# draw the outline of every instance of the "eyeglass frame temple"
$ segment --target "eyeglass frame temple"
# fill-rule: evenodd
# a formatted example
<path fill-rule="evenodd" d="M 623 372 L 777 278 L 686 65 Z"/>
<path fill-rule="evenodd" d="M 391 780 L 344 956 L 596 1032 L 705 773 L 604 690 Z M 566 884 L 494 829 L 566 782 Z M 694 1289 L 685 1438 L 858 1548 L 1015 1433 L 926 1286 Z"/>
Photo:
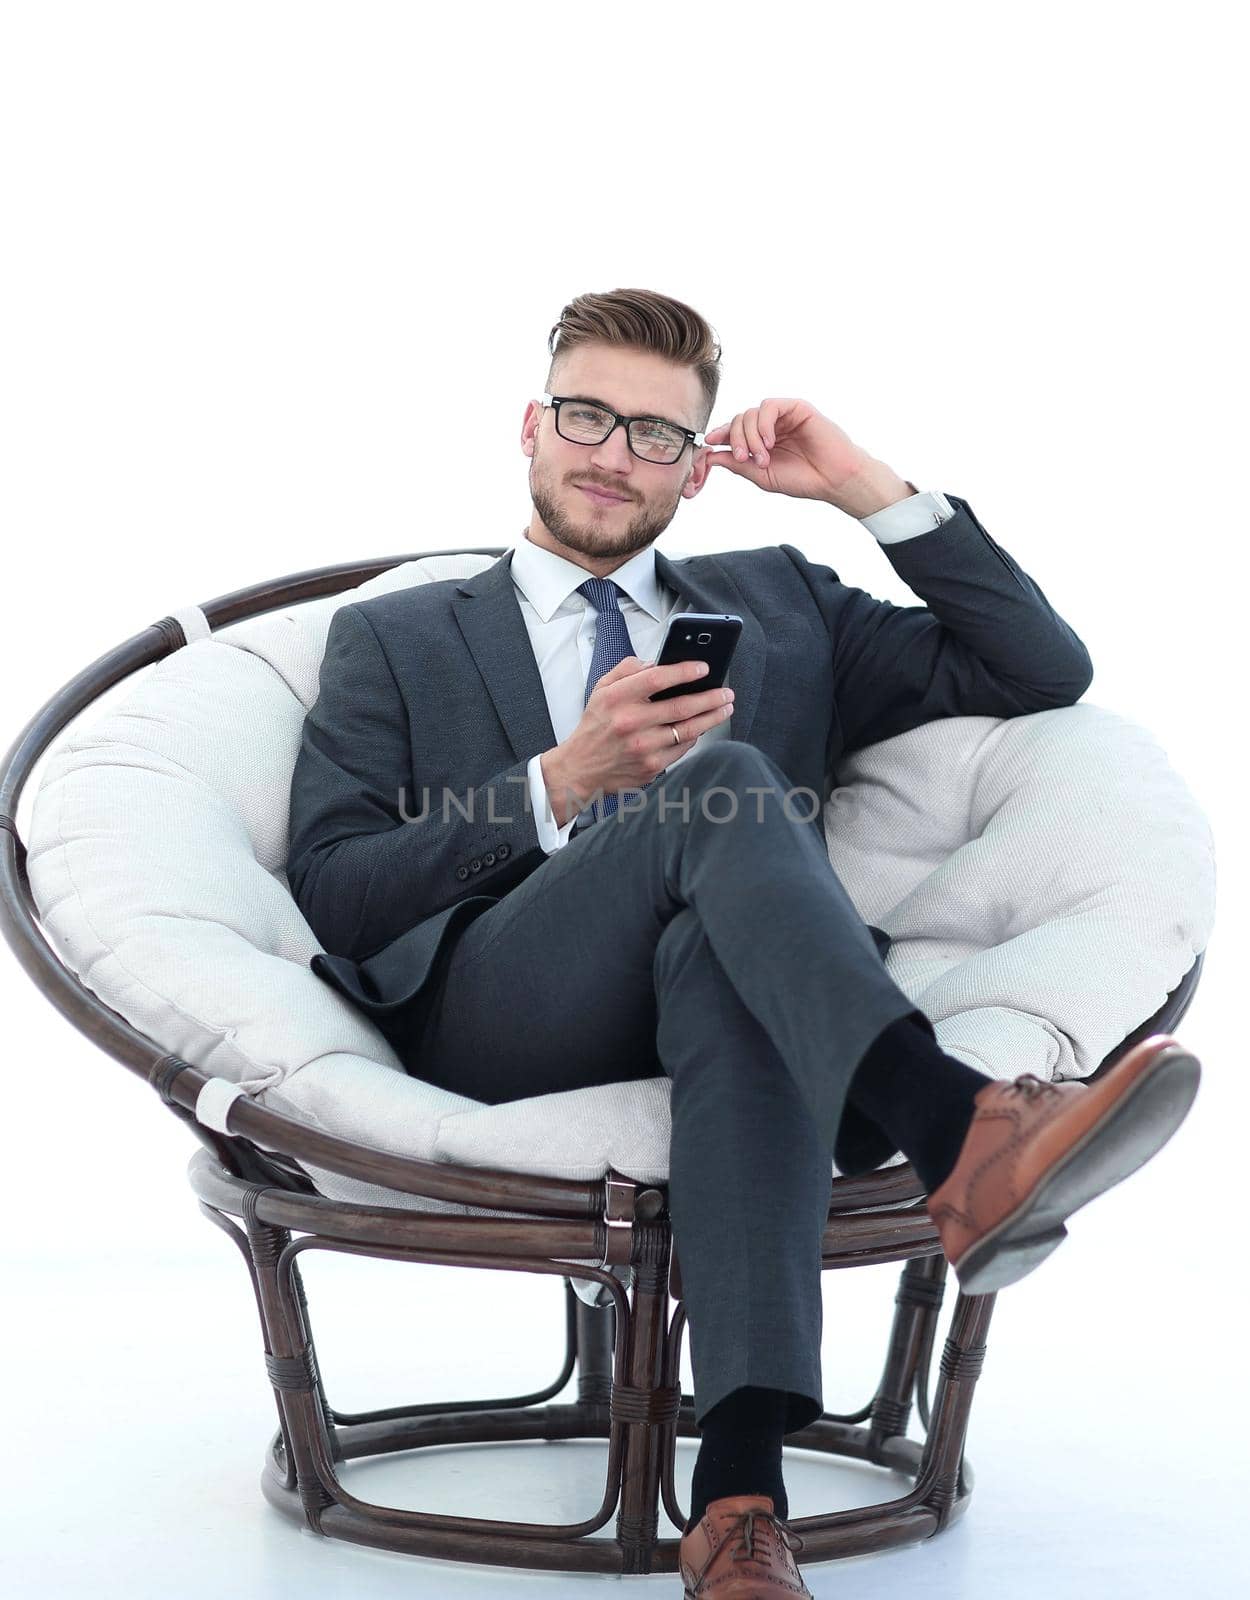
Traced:
<path fill-rule="evenodd" d="M 670 427 L 679 428 L 686 436 L 687 442 L 692 442 L 696 448 L 706 447 L 705 432 L 697 432 L 673 423 L 668 419 L 645 415 L 626 417 L 597 402 L 583 401 L 584 404 L 592 404 L 614 417 L 613 426 L 599 443 L 604 443 L 616 426 L 624 424 L 628 443 L 632 452 L 633 447 L 629 437 L 629 425 L 634 421 L 656 421 Z M 540 396 L 545 407 L 556 409 L 557 405 L 570 401 L 577 401 L 579 397 L 562 396 L 558 397 L 544 393 Z M 671 464 L 675 464 L 682 458 L 680 453 Z"/>

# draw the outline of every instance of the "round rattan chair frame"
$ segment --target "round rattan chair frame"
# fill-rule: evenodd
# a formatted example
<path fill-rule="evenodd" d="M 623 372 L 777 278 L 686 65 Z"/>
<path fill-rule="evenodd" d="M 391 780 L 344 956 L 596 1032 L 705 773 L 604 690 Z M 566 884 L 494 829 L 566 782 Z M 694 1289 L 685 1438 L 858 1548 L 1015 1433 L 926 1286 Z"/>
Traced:
<path fill-rule="evenodd" d="M 266 1453 L 261 1487 L 272 1504 L 303 1527 L 366 1545 L 440 1559 L 557 1571 L 638 1574 L 676 1571 L 679 1539 L 658 1537 L 660 1501 L 678 1529 L 688 1520 L 674 1487 L 675 1440 L 698 1437 L 693 1398 L 679 1387 L 685 1312 L 663 1185 L 642 1184 L 615 1170 L 593 1183 L 407 1158 L 331 1136 L 243 1096 L 232 1103 L 222 1133 L 200 1123 L 193 1112 L 208 1075 L 162 1049 L 99 999 L 64 965 L 40 931 L 16 816 L 22 791 L 38 759 L 68 724 L 115 684 L 188 643 L 179 620 L 167 615 L 91 663 L 38 710 L 10 747 L 0 768 L 0 927 L 28 976 L 80 1033 L 150 1084 L 201 1143 L 188 1172 L 202 1212 L 239 1246 L 253 1284 L 279 1424 Z M 908 1493 L 885 1502 L 789 1520 L 803 1540 L 803 1563 L 875 1552 L 928 1539 L 964 1514 L 975 1481 L 963 1447 L 996 1297 L 956 1294 L 931 1406 L 928 1381 L 948 1268 L 915 1171 L 905 1163 L 853 1178 L 833 1177 L 822 1251 L 824 1269 L 903 1261 L 882 1376 L 872 1397 L 855 1412 L 823 1415 L 786 1439 L 787 1445 L 895 1469 L 913 1481 Z M 558 1375 L 539 1392 L 495 1399 L 412 1404 L 352 1414 L 331 1405 L 318 1367 L 298 1256 L 309 1249 L 445 1265 L 560 1275 L 566 1280 L 566 1347 Z M 419 1512 L 364 1502 L 343 1487 L 336 1463 L 427 1446 L 515 1440 L 607 1440 L 606 1488 L 595 1514 L 576 1524 L 551 1525 Z M 406 561 L 432 556 L 501 555 L 506 547 L 461 547 L 310 569 L 219 597 L 200 606 L 212 630 L 359 585 Z M 515 1218 L 435 1213 L 336 1201 L 317 1194 L 303 1162 L 372 1184 L 458 1204 L 525 1213 Z M 1174 1030 L 1193 998 L 1203 961 L 1201 953 L 1161 1007 L 1106 1056 L 1092 1082 L 1142 1038 Z M 591 1307 L 573 1292 L 570 1277 L 602 1283 L 609 1303 Z M 926 1437 L 906 1437 L 913 1403 Z M 629 1292 L 611 1268 L 629 1265 Z M 616 1511 L 612 1537 L 595 1537 Z M 557 1399 L 576 1375 L 576 1398 Z M 599 1259 L 600 1267 L 568 1267 L 579 1259 Z"/>

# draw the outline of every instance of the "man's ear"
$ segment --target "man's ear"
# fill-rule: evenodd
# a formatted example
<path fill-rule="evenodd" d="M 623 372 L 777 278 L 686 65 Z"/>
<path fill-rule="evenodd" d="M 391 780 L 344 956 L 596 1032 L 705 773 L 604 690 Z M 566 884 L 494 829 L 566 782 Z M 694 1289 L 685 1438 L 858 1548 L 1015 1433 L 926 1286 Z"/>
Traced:
<path fill-rule="evenodd" d="M 542 411 L 540 403 L 532 400 L 528 403 L 523 423 L 522 444 L 523 452 L 530 457 L 534 456 L 535 446 L 535 440 L 534 436 L 541 421 Z M 527 437 L 524 430 L 530 423 L 533 418 L 533 432 Z"/>
<path fill-rule="evenodd" d="M 696 447 L 693 468 L 687 481 L 683 486 L 681 493 L 684 498 L 693 498 L 699 493 L 707 479 L 711 469 L 710 456 L 711 452 L 709 447 Z"/>

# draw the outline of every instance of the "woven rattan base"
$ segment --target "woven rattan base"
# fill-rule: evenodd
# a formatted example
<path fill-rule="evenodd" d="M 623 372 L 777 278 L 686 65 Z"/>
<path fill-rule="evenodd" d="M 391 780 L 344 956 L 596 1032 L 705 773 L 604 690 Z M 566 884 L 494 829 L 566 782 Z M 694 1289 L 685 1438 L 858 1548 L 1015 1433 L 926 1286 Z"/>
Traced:
<path fill-rule="evenodd" d="M 445 1233 L 449 1219 L 313 1199 L 234 1178 L 204 1150 L 191 1161 L 191 1178 L 205 1214 L 235 1240 L 251 1270 L 280 1424 L 268 1450 L 262 1484 L 267 1499 L 291 1520 L 327 1536 L 424 1557 L 554 1571 L 641 1574 L 677 1571 L 679 1539 L 658 1537 L 660 1504 L 676 1527 L 684 1526 L 689 1511 L 678 1504 L 674 1484 L 676 1440 L 698 1438 L 693 1399 L 678 1385 L 686 1307 L 670 1293 L 671 1236 L 665 1217 L 633 1225 L 629 1292 L 610 1270 L 578 1267 L 578 1275 L 605 1284 L 611 1303 L 592 1308 L 572 1292 L 566 1261 L 515 1254 L 458 1253 L 421 1246 L 420 1235 Z M 328 1404 L 318 1367 L 298 1257 L 312 1248 L 392 1259 L 562 1275 L 566 1285 L 566 1345 L 560 1371 L 542 1391 L 502 1401 L 416 1404 L 347 1415 Z M 827 1268 L 898 1259 L 904 1261 L 884 1368 L 875 1396 L 853 1415 L 826 1414 L 785 1440 L 788 1446 L 891 1468 L 914 1480 L 909 1493 L 887 1502 L 790 1520 L 802 1538 L 804 1563 L 858 1555 L 917 1542 L 937 1534 L 966 1509 L 974 1478 L 962 1450 L 995 1296 L 957 1296 L 930 1415 L 927 1383 L 948 1268 L 927 1217 L 913 1205 L 830 1214 L 823 1253 Z M 420 1512 L 362 1501 L 344 1485 L 336 1468 L 344 1462 L 431 1447 L 488 1442 L 599 1439 L 607 1443 L 604 1494 L 594 1515 L 577 1524 L 549 1525 Z M 926 1434 L 923 1444 L 905 1436 L 914 1404 Z M 572 1382 L 577 1398 L 560 1400 Z"/>

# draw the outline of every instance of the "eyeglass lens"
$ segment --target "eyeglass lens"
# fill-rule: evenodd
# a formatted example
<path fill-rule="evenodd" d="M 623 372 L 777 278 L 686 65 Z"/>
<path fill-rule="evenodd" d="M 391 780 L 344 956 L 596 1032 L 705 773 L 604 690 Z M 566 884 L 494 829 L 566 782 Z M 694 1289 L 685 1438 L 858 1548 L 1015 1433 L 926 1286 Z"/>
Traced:
<path fill-rule="evenodd" d="M 637 454 L 650 461 L 665 463 L 677 459 L 686 444 L 686 436 L 677 429 L 656 419 L 636 419 L 629 424 L 630 441 Z M 591 444 L 602 442 L 615 421 L 611 415 L 600 408 L 584 404 L 562 403 L 557 414 L 558 431 L 572 442 Z"/>

